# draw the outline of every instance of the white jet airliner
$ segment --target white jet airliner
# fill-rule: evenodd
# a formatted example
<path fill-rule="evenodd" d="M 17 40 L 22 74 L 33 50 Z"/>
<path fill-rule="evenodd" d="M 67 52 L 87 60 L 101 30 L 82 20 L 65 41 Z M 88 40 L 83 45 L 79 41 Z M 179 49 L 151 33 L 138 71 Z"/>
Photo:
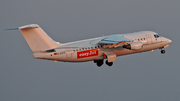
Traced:
<path fill-rule="evenodd" d="M 105 58 L 107 62 L 105 62 L 108 66 L 112 66 L 114 61 L 116 61 L 116 57 L 119 56 L 131 54 L 135 53 L 139 53 L 143 52 L 150 51 L 157 49 L 161 49 L 161 53 L 164 54 L 165 52 L 164 48 L 168 47 L 171 42 L 172 42 L 170 39 L 160 36 L 156 33 L 151 31 L 144 31 L 125 34 L 119 34 L 100 37 L 89 39 L 72 42 L 66 43 L 60 43 L 53 40 L 36 24 L 29 24 L 31 25 L 27 25 L 16 28 L 6 29 L 9 30 L 20 30 L 20 31 L 31 49 L 33 53 L 34 57 L 34 58 L 41 59 L 53 60 L 55 62 L 61 61 L 68 62 L 79 62 L 94 61 L 99 67 L 103 65 Z"/>

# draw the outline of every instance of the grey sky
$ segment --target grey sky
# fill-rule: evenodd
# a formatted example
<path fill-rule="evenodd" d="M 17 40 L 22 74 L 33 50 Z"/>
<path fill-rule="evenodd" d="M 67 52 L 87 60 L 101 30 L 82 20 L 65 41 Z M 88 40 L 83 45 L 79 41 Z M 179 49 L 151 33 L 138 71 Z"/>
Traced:
<path fill-rule="evenodd" d="M 80 101 L 176 101 L 180 99 L 180 68 L 179 53 L 180 49 L 179 45 L 180 31 L 180 0 L 107 0 L 26 0 L 1 0 L 0 3 L 0 52 L 1 56 L 0 61 L 0 101 Z M 51 61 L 34 59 L 31 51 L 20 32 L 18 31 L 3 31 L 7 28 L 17 27 L 33 23 L 39 24 L 51 38 L 62 43 L 67 42 L 113 34 L 118 33 L 126 33 L 147 30 L 154 31 L 165 37 L 169 38 L 174 42 L 166 49 L 166 54 L 162 55 L 159 50 L 149 52 L 118 57 L 112 68 L 110 68 L 104 64 L 100 69 L 93 62 L 77 63 L 65 63 L 61 62 L 55 63 Z"/>

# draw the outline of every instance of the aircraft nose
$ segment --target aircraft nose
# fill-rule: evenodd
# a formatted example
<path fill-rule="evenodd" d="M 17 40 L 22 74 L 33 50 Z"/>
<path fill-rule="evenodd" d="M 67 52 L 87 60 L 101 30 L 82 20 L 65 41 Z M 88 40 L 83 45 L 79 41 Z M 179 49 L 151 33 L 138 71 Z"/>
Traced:
<path fill-rule="evenodd" d="M 168 39 L 167 40 L 167 41 L 169 44 L 172 43 L 172 40 Z"/>
<path fill-rule="evenodd" d="M 172 43 L 172 40 L 171 40 L 167 38 L 165 38 L 165 41 L 169 43 L 168 44 Z"/>
<path fill-rule="evenodd" d="M 162 40 L 163 41 L 167 42 L 168 44 L 172 43 L 172 40 L 171 40 L 167 38 L 163 37 Z"/>

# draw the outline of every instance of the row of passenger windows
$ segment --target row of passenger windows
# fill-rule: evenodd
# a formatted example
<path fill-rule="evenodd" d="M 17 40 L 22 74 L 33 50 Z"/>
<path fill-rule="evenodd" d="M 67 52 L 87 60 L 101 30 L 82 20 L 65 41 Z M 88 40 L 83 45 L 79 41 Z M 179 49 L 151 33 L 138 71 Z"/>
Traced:
<path fill-rule="evenodd" d="M 81 51 L 93 49 L 104 47 L 101 45 L 98 46 L 92 47 L 82 48 L 73 50 L 73 52 L 77 51 Z"/>
<path fill-rule="evenodd" d="M 142 39 L 137 39 L 133 40 L 133 42 L 136 41 L 142 41 L 147 39 L 144 38 L 140 38 Z"/>
<path fill-rule="evenodd" d="M 75 52 L 78 51 L 82 51 L 87 50 L 94 49 L 102 47 L 102 45 L 100 45 L 98 46 L 93 47 L 81 48 L 72 50 L 68 50 L 71 51 Z M 65 54 L 65 51 L 61 52 L 58 54 Z M 67 52 L 67 51 L 66 50 L 66 52 Z"/>
<path fill-rule="evenodd" d="M 137 39 L 133 40 L 133 42 L 136 41 L 142 41 L 147 39 L 145 38 L 140 38 L 142 39 Z M 156 34 L 154 36 L 155 38 L 159 38 L 160 36 Z"/>

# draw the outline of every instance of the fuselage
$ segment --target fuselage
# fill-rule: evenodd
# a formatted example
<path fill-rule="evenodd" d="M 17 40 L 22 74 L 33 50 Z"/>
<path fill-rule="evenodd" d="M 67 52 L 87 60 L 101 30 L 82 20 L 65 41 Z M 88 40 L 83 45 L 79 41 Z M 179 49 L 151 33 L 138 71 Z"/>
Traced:
<path fill-rule="evenodd" d="M 117 56 L 128 55 L 128 54 L 139 53 L 153 50 L 158 49 L 166 48 L 172 41 L 164 37 L 158 35 L 157 33 L 149 31 L 141 31 L 143 32 L 139 32 L 124 34 L 117 34 L 115 35 L 120 35 L 131 40 L 133 40 L 132 41 L 125 43 L 128 44 L 136 42 L 142 42 L 143 46 L 141 49 L 137 50 L 131 50 L 123 48 L 122 45 L 118 46 L 119 47 L 114 47 L 112 43 L 112 45 L 98 45 L 97 43 L 99 42 L 107 36 L 83 40 L 72 42 L 62 44 L 58 47 L 51 50 L 46 51 L 34 52 L 34 57 L 40 59 L 44 59 L 56 61 L 73 62 L 83 62 L 95 60 L 100 60 L 104 59 L 104 53 L 112 52 L 113 53 Z"/>

